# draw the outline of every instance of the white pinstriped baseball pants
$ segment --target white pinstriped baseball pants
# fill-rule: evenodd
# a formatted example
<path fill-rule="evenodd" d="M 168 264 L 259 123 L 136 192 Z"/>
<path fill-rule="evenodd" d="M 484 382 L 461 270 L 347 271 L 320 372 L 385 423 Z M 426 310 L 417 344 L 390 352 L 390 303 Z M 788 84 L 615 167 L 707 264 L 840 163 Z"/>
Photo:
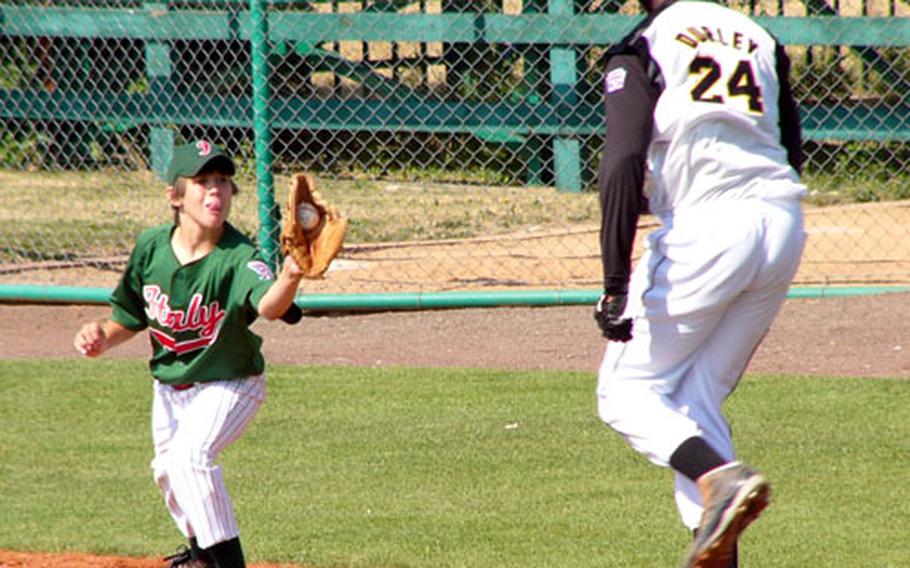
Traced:
<path fill-rule="evenodd" d="M 731 461 L 735 455 L 730 428 L 722 411 L 723 402 L 734 390 L 753 353 L 779 311 L 800 261 L 805 240 L 800 201 L 793 199 L 773 201 L 753 200 L 714 201 L 682 212 L 649 236 L 648 248 L 633 272 L 625 316 L 634 318 L 633 339 L 627 343 L 609 343 L 599 373 L 597 395 L 599 416 L 656 465 L 668 466 L 671 455 L 682 442 L 694 436 L 701 436 L 722 456 Z M 695 483 L 676 472 L 676 500 L 684 525 L 697 528 L 703 508 Z"/>
<path fill-rule="evenodd" d="M 152 432 L 155 454 L 151 464 L 155 479 L 170 513 L 179 529 L 187 538 L 196 537 L 199 547 L 204 548 L 237 537 L 239 533 L 231 500 L 224 484 L 220 467 L 214 464 L 221 452 L 229 445 L 241 437 L 265 400 L 265 377 L 260 375 L 243 379 L 225 380 L 203 383 L 181 391 L 155 381 L 152 414 Z"/>

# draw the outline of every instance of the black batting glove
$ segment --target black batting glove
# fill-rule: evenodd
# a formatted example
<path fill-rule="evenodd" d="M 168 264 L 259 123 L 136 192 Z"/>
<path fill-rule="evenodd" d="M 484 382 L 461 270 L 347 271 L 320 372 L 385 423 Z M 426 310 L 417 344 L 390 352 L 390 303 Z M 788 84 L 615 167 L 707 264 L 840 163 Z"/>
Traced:
<path fill-rule="evenodd" d="M 627 342 L 632 338 L 632 319 L 622 317 L 627 301 L 627 294 L 605 294 L 600 296 L 595 306 L 594 317 L 604 336 L 610 341 Z"/>

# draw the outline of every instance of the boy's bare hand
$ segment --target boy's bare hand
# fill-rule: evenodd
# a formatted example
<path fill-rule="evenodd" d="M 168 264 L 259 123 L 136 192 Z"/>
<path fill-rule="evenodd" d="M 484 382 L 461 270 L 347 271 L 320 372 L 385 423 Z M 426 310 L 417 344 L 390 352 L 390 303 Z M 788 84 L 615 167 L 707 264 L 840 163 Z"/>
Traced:
<path fill-rule="evenodd" d="M 74 341 L 74 347 L 83 355 L 87 357 L 97 357 L 103 352 L 106 346 L 107 337 L 101 325 L 97 322 L 91 322 L 84 325 L 76 335 Z"/>
<path fill-rule="evenodd" d="M 284 260 L 281 270 L 281 275 L 285 276 L 292 280 L 299 281 L 304 276 L 304 272 L 291 255 L 287 255 Z"/>

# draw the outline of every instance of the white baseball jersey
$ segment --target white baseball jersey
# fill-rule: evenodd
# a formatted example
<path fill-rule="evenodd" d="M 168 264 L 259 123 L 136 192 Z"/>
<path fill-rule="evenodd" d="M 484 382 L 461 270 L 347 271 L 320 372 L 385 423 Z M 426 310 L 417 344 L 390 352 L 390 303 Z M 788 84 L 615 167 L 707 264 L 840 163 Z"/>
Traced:
<path fill-rule="evenodd" d="M 638 214 L 645 207 L 666 222 L 677 210 L 719 199 L 796 197 L 806 192 L 798 177 L 802 156 L 799 117 L 788 85 L 789 60 L 782 46 L 765 30 L 738 12 L 707 2 L 682 1 L 666 4 L 639 24 L 623 41 L 609 49 L 605 81 L 606 141 L 598 178 L 603 214 L 601 241 L 604 263 L 604 289 L 609 293 L 624 293 L 631 273 L 630 258 Z M 646 169 L 650 175 L 649 191 L 643 195 Z"/>
<path fill-rule="evenodd" d="M 680 2 L 666 7 L 640 34 L 649 46 L 650 57 L 659 68 L 664 87 L 654 110 L 654 122 L 648 161 L 654 184 L 648 205 L 653 214 L 662 215 L 675 209 L 718 198 L 770 197 L 800 195 L 806 190 L 787 160 L 787 153 L 781 142 L 778 105 L 779 87 L 776 54 L 777 42 L 769 33 L 742 14 L 708 2 Z"/>

